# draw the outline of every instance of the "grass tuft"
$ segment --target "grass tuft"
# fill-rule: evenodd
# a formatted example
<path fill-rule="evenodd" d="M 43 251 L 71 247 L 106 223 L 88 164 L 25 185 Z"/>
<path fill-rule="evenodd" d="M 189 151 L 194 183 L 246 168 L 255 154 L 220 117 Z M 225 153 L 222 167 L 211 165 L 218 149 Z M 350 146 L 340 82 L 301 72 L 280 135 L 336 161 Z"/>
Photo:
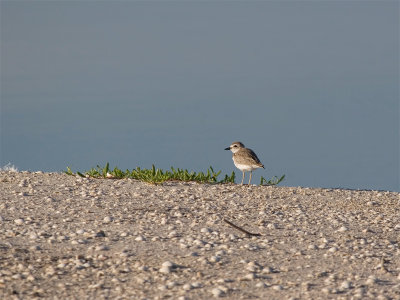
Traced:
<path fill-rule="evenodd" d="M 169 170 L 164 170 L 156 168 L 154 164 L 152 165 L 151 169 L 142 169 L 138 166 L 136 169 L 124 171 L 116 167 L 111 170 L 108 161 L 104 167 L 98 166 L 83 173 L 79 172 L 73 173 L 69 166 L 64 172 L 69 175 L 77 175 L 82 177 L 103 178 L 111 178 L 115 179 L 130 178 L 135 179 L 154 184 L 160 184 L 166 181 L 179 181 L 188 182 L 211 183 L 235 183 L 236 176 L 234 171 L 229 175 L 226 174 L 222 180 L 219 180 L 218 177 L 221 173 L 221 171 L 215 172 L 211 165 L 205 172 L 197 172 L 192 171 L 190 172 L 186 169 L 175 168 L 173 167 Z M 262 176 L 261 185 L 265 185 L 266 182 L 269 185 L 277 184 L 283 180 L 284 176 L 282 176 L 279 180 L 274 178 L 268 181 L 266 181 Z"/>
<path fill-rule="evenodd" d="M 276 185 L 283 181 L 285 177 L 285 175 L 282 175 L 282 176 L 278 178 L 277 176 L 273 176 L 270 180 L 266 180 L 263 176 L 261 176 L 260 185 L 268 185 L 266 186 Z"/>

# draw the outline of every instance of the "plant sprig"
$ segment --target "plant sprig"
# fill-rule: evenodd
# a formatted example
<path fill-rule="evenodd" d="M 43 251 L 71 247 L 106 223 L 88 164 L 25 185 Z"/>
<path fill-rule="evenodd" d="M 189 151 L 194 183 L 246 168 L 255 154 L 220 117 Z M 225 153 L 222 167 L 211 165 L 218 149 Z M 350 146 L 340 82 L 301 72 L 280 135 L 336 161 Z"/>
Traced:
<path fill-rule="evenodd" d="M 104 167 L 98 166 L 83 173 L 79 172 L 73 173 L 70 167 L 67 167 L 66 174 L 71 175 L 77 175 L 82 177 L 103 178 L 111 178 L 115 179 L 130 178 L 135 179 L 154 184 L 160 184 L 166 181 L 179 181 L 188 182 L 211 183 L 235 183 L 236 176 L 234 171 L 229 175 L 226 174 L 222 180 L 218 180 L 218 177 L 221 173 L 221 171 L 215 172 L 211 165 L 205 172 L 196 172 L 192 171 L 190 172 L 186 169 L 175 168 L 173 167 L 169 170 L 164 170 L 156 168 L 154 164 L 152 165 L 151 169 L 144 169 L 137 167 L 136 169 L 124 171 L 116 167 L 111 169 L 108 161 Z M 275 175 L 271 180 L 267 181 L 265 178 L 261 177 L 261 181 L 260 185 L 274 185 L 279 183 L 284 179 L 285 175 L 284 175 L 278 179 Z"/>
<path fill-rule="evenodd" d="M 234 171 L 230 176 L 226 175 L 222 180 L 218 181 L 218 177 L 222 171 L 215 172 L 211 166 L 207 169 L 206 173 L 202 172 L 197 172 L 191 171 L 190 173 L 187 169 L 183 169 L 171 167 L 171 170 L 166 170 L 166 171 L 156 168 L 153 164 L 151 169 L 144 169 L 137 167 L 136 169 L 123 171 L 116 167 L 110 170 L 109 163 L 106 163 L 105 167 L 98 166 L 83 173 L 77 172 L 75 173 L 81 177 L 104 178 L 112 178 L 116 179 L 129 178 L 135 179 L 154 184 L 159 184 L 168 181 L 178 181 L 189 182 L 191 181 L 203 183 L 234 183 L 235 179 Z M 64 172 L 69 175 L 74 175 L 70 167 L 67 167 L 67 171 Z"/>
<path fill-rule="evenodd" d="M 265 179 L 263 176 L 261 176 L 260 185 L 268 185 L 266 186 L 276 185 L 283 181 L 285 177 L 285 175 L 282 175 L 282 176 L 278 178 L 277 176 L 273 176 L 270 180 Z"/>

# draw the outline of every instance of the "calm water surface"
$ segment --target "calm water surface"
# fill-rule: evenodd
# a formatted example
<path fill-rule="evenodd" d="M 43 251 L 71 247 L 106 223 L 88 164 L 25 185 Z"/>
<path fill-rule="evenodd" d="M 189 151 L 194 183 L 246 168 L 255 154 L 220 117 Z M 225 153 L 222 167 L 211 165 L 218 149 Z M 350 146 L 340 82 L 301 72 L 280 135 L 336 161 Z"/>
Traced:
<path fill-rule="evenodd" d="M 68 167 L 82 171 L 106 162 L 123 169 L 155 165 L 165 169 L 171 166 L 201 171 L 211 165 L 226 174 L 236 170 L 238 180 L 242 175 L 234 168 L 230 152 L 224 150 L 232 141 L 240 141 L 255 151 L 267 169 L 254 171 L 253 183 L 258 183 L 261 177 L 286 174 L 285 186 L 335 187 L 399 191 L 399 15 L 399 3 L 394 1 L 377 2 L 343 1 L 265 2 L 95 2 L 1 1 L 1 167 L 10 162 L 21 170 L 61 171 Z"/>

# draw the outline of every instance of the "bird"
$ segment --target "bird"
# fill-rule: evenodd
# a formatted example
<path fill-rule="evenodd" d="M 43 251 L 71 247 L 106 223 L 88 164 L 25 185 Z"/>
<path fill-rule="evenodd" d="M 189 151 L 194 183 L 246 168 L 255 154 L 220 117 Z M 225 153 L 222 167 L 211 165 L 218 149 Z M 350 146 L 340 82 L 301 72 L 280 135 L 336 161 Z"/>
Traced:
<path fill-rule="evenodd" d="M 235 166 L 243 173 L 241 185 L 242 185 L 245 177 L 245 172 L 250 172 L 250 176 L 248 185 L 250 185 L 251 180 L 252 176 L 252 171 L 259 168 L 265 168 L 253 150 L 245 147 L 243 143 L 239 142 L 234 142 L 228 147 L 224 150 L 229 150 L 233 152 L 232 158 Z"/>

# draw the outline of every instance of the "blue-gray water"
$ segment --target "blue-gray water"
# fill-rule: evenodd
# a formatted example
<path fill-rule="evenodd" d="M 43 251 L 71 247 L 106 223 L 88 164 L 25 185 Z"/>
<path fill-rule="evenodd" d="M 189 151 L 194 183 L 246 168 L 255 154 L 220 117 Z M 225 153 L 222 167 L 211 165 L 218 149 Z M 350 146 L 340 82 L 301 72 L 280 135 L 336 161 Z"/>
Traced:
<path fill-rule="evenodd" d="M 399 1 L 391 1 L 149 1 L 1 1 L 1 167 L 10 162 L 21 170 L 62 171 L 68 166 L 81 171 L 106 162 L 123 169 L 155 165 L 165 169 L 171 166 L 200 171 L 211 165 L 224 173 L 235 171 L 230 152 L 222 150 L 238 139 L 256 152 L 267 169 L 254 171 L 253 183 L 258 183 L 260 177 L 287 174 L 283 186 L 335 187 L 400 191 L 399 180 Z"/>

